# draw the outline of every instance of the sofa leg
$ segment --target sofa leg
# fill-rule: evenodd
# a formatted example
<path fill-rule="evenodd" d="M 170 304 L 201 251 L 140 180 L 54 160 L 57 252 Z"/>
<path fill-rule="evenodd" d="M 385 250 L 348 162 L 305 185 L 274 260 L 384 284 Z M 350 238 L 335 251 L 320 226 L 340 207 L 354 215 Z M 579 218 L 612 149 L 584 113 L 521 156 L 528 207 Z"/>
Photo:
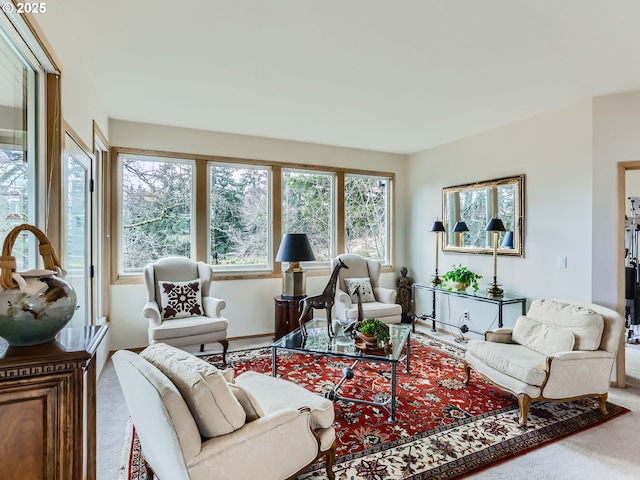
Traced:
<path fill-rule="evenodd" d="M 205 350 L 204 349 L 205 344 L 201 344 L 200 347 L 200 351 L 201 353 Z"/>
<path fill-rule="evenodd" d="M 218 342 L 223 346 L 223 356 L 222 354 L 223 360 L 223 367 L 224 369 L 227 365 L 226 359 L 226 355 L 228 348 L 228 341 L 229 340 L 225 339 Z"/>
<path fill-rule="evenodd" d="M 609 414 L 609 413 L 606 407 L 606 403 L 608 398 L 608 393 L 604 393 L 604 394 L 598 396 L 599 400 L 599 406 L 601 413 L 605 416 Z"/>
<path fill-rule="evenodd" d="M 464 366 L 465 376 L 463 381 L 465 385 L 469 385 L 468 384 L 470 380 L 471 365 L 465 361 L 464 364 Z"/>
<path fill-rule="evenodd" d="M 531 402 L 531 397 L 525 394 L 518 394 L 519 412 L 519 423 L 520 427 L 526 427 L 529 409 Z"/>
<path fill-rule="evenodd" d="M 335 475 L 333 471 L 333 467 L 336 454 L 337 446 L 336 442 L 334 441 L 330 449 L 326 452 L 325 459 L 326 468 L 327 476 L 330 480 L 335 480 Z"/>

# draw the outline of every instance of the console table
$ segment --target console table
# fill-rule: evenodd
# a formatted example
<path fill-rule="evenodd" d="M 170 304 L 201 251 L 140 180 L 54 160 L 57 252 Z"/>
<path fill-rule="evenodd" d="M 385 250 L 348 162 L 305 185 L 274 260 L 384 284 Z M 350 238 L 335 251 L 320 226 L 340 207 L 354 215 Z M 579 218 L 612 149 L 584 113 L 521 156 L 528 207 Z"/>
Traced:
<path fill-rule="evenodd" d="M 476 292 L 449 290 L 445 287 L 439 286 L 434 286 L 430 284 L 424 284 L 414 283 L 412 286 L 412 297 L 415 302 L 416 294 L 416 289 L 424 289 L 432 292 L 432 311 L 430 315 L 416 315 L 419 319 L 432 319 L 432 331 L 436 331 L 436 322 L 438 321 L 436 315 L 436 300 L 437 294 L 456 296 L 459 297 L 482 302 L 496 304 L 498 311 L 498 328 L 503 328 L 503 306 L 510 304 L 521 304 L 522 310 L 522 314 L 526 315 L 526 297 L 517 297 L 506 294 L 501 297 L 490 297 L 486 291 L 480 290 Z"/>
<path fill-rule="evenodd" d="M 94 480 L 96 476 L 96 367 L 95 352 L 107 330 L 106 326 L 64 327 L 54 341 L 35 346 L 9 347 L 5 340 L 0 338 L 0 450 L 1 478 L 8 480 Z"/>

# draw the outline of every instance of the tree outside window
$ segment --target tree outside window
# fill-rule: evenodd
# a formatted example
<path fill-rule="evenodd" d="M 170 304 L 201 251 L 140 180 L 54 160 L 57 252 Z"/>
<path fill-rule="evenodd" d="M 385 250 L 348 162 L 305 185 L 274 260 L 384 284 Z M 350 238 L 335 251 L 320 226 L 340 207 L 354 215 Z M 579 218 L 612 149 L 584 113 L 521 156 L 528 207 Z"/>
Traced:
<path fill-rule="evenodd" d="M 364 257 L 380 260 L 384 265 L 389 265 L 389 201 L 390 179 L 385 177 L 379 177 L 359 175 L 345 175 L 344 215 L 345 233 L 345 252 L 358 254 Z"/>
<path fill-rule="evenodd" d="M 306 233 L 308 237 L 317 262 L 327 262 L 334 256 L 333 223 L 333 213 L 334 209 L 333 194 L 334 175 L 330 173 L 306 172 L 282 169 L 282 233 Z"/>
<path fill-rule="evenodd" d="M 270 266 L 269 255 L 269 236 L 270 218 L 269 213 L 270 191 L 270 169 L 263 167 L 255 167 L 209 163 L 210 245 L 209 261 L 216 270 L 248 267 L 265 269 Z"/>
<path fill-rule="evenodd" d="M 193 171 L 194 165 L 192 161 L 153 158 L 121 155 L 122 180 L 121 241 L 121 273 L 126 274 L 139 273 L 147 263 L 163 257 L 177 255 L 191 258 L 193 239 L 192 212 L 193 198 Z"/>

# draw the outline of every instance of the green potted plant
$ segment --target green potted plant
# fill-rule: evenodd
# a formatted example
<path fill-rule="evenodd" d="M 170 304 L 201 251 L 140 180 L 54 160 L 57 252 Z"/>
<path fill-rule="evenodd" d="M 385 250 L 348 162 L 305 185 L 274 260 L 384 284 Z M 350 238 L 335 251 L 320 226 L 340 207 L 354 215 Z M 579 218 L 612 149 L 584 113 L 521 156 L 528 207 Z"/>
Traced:
<path fill-rule="evenodd" d="M 378 319 L 372 318 L 365 318 L 355 328 L 356 335 L 364 341 L 367 345 L 374 346 L 379 346 L 386 345 L 388 342 L 390 337 L 389 332 L 389 328 L 385 323 Z"/>
<path fill-rule="evenodd" d="M 446 281 L 450 281 L 454 287 L 459 291 L 465 291 L 469 286 L 473 287 L 474 291 L 478 291 L 479 287 L 477 281 L 483 277 L 471 271 L 466 267 L 461 264 L 457 266 L 452 266 L 451 270 L 445 273 L 442 278 Z M 447 290 L 453 290 L 450 286 Z"/>

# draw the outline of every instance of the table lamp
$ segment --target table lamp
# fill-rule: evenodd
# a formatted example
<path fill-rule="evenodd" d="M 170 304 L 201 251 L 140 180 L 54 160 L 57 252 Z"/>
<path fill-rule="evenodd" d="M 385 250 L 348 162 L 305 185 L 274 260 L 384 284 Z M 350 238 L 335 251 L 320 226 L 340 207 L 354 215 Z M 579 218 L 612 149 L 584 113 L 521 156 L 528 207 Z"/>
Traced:
<path fill-rule="evenodd" d="M 432 278 L 431 283 L 434 287 L 442 283 L 442 279 L 438 275 L 438 265 L 439 243 L 439 236 L 440 232 L 445 232 L 446 230 L 442 222 L 437 220 L 432 224 L 430 231 L 434 232 L 436 233 L 435 240 L 435 274 Z"/>
<path fill-rule="evenodd" d="M 306 297 L 306 279 L 304 270 L 300 266 L 300 262 L 305 261 L 315 261 L 315 257 L 312 251 L 307 235 L 303 233 L 286 233 L 283 237 L 275 260 L 279 262 L 289 262 L 289 268 L 283 272 L 283 290 L 282 297 L 286 299 L 299 299 Z"/>
<path fill-rule="evenodd" d="M 497 249 L 499 232 L 503 232 L 506 230 L 502 221 L 498 218 L 492 218 L 486 226 L 485 231 L 489 232 L 493 232 L 493 262 L 494 270 L 493 281 L 486 290 L 489 297 L 499 297 L 503 296 L 503 289 L 499 288 L 499 284 L 497 282 Z"/>
<path fill-rule="evenodd" d="M 464 221 L 457 221 L 452 232 L 459 233 L 459 245 L 457 246 L 463 246 L 464 244 L 463 238 L 464 232 L 468 232 L 469 228 L 468 227 Z"/>

